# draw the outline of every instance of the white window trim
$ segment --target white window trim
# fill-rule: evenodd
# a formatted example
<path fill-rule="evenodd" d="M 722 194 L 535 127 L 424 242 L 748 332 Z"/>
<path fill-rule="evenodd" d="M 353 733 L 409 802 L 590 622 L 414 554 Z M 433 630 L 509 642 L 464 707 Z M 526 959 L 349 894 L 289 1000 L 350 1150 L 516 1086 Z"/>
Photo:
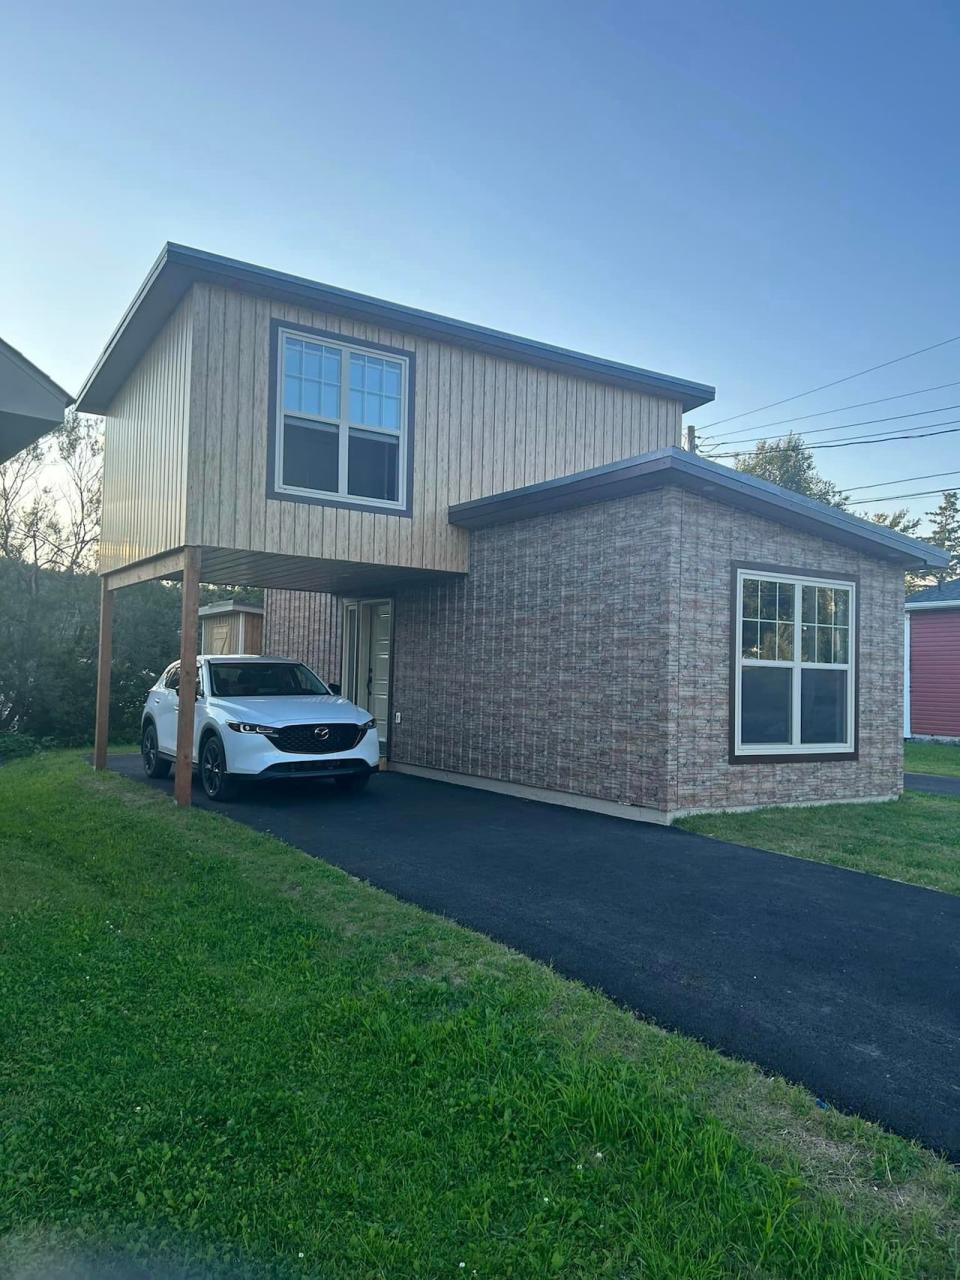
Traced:
<path fill-rule="evenodd" d="M 280 326 L 274 358 L 276 362 L 276 421 L 274 467 L 276 493 L 316 499 L 328 498 L 333 502 L 346 503 L 375 510 L 402 511 L 406 509 L 408 446 L 409 358 L 398 353 L 382 351 L 375 347 L 334 339 Z M 284 407 L 285 369 L 284 355 L 286 337 L 320 346 L 339 349 L 341 353 L 340 388 L 340 417 L 336 422 L 321 415 L 304 412 L 287 412 Z M 401 367 L 400 430 L 349 422 L 349 356 L 352 352 L 367 358 L 371 356 L 399 363 Z M 339 490 L 331 491 L 283 484 L 283 442 L 287 415 L 305 425 L 338 429 L 338 464 Z M 396 440 L 398 449 L 398 470 L 397 501 L 350 494 L 348 487 L 348 461 L 349 433 L 351 429 Z"/>
<path fill-rule="evenodd" d="M 740 568 L 737 573 L 734 614 L 736 621 L 732 641 L 736 662 L 734 685 L 734 753 L 736 757 L 767 756 L 851 755 L 856 749 L 856 709 L 857 595 L 856 583 L 848 579 L 805 576 L 758 569 Z M 742 651 L 742 617 L 743 583 L 747 579 L 781 582 L 795 586 L 793 661 L 744 658 Z M 786 743 L 743 744 L 741 740 L 741 711 L 742 673 L 745 667 L 776 667 L 792 669 L 791 741 Z M 813 663 L 801 661 L 802 586 L 841 588 L 849 592 L 850 598 L 847 663 Z M 802 673 L 805 669 L 845 670 L 847 674 L 847 734 L 844 743 L 800 743 L 800 734 Z"/>

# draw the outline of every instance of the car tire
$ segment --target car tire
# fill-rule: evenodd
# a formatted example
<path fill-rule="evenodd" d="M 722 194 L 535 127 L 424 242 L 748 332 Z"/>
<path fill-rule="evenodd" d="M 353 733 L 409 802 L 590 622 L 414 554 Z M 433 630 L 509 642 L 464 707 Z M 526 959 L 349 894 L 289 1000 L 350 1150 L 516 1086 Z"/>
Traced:
<path fill-rule="evenodd" d="M 203 741 L 200 749 L 199 770 L 201 785 L 208 798 L 215 801 L 226 802 L 233 798 L 236 792 L 236 780 L 227 773 L 224 749 L 219 737 L 211 733 Z"/>
<path fill-rule="evenodd" d="M 152 779 L 163 779 L 169 776 L 171 768 L 171 762 L 160 755 L 158 745 L 156 730 L 152 722 L 148 722 L 143 729 L 141 744 L 141 756 L 145 775 Z"/>
<path fill-rule="evenodd" d="M 368 784 L 370 777 L 370 772 L 338 776 L 334 778 L 334 783 L 338 790 L 348 793 L 354 793 L 362 791 Z"/>

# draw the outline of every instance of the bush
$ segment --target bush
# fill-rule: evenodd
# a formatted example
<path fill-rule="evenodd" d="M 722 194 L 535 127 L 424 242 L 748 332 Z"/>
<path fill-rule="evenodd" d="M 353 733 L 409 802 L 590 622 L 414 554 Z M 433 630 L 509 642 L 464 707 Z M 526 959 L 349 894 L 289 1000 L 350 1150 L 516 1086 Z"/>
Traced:
<path fill-rule="evenodd" d="M 41 747 L 35 738 L 27 734 L 0 731 L 0 763 L 29 756 L 39 751 Z"/>

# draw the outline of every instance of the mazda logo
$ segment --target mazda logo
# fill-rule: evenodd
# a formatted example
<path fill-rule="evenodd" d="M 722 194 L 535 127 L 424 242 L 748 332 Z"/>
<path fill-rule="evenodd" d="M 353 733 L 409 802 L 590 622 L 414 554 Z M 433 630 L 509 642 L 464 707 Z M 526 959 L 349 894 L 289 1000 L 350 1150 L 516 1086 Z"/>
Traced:
<path fill-rule="evenodd" d="M 321 741 L 326 741 L 330 735 L 330 730 L 328 726 L 317 726 L 314 730 L 314 734 L 317 739 Z"/>

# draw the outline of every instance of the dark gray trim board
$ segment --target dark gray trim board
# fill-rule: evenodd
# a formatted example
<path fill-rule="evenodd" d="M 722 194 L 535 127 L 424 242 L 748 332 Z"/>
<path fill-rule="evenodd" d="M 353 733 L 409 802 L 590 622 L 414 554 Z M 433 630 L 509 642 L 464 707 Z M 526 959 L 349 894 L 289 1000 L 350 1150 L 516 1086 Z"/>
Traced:
<path fill-rule="evenodd" d="M 416 359 L 414 353 L 408 350 L 357 339 L 335 332 L 275 319 L 270 322 L 270 350 L 266 495 L 268 499 L 362 511 L 408 518 L 412 516 L 414 456 Z M 279 352 L 279 334 L 281 330 L 299 332 L 309 336 L 334 340 L 339 344 L 401 357 L 408 361 L 407 439 L 406 444 L 406 485 L 403 504 L 399 506 L 351 500 L 347 497 L 334 497 L 318 493 L 314 496 L 293 493 L 276 488 L 276 453 Z"/>
<path fill-rule="evenodd" d="M 739 472 L 673 446 L 544 482 L 450 506 L 447 517 L 452 524 L 468 528 L 480 528 L 631 495 L 673 484 L 781 523 L 898 563 L 939 568 L 947 565 L 950 557 L 942 549 L 814 500 L 744 472 Z"/>
<path fill-rule="evenodd" d="M 108 342 L 81 391 L 77 408 L 90 413 L 104 413 L 151 341 L 192 284 L 205 282 L 329 312 L 507 358 L 681 401 L 685 412 L 714 400 L 714 387 L 603 358 L 597 357 L 365 295 L 181 245 L 167 243 Z"/>

